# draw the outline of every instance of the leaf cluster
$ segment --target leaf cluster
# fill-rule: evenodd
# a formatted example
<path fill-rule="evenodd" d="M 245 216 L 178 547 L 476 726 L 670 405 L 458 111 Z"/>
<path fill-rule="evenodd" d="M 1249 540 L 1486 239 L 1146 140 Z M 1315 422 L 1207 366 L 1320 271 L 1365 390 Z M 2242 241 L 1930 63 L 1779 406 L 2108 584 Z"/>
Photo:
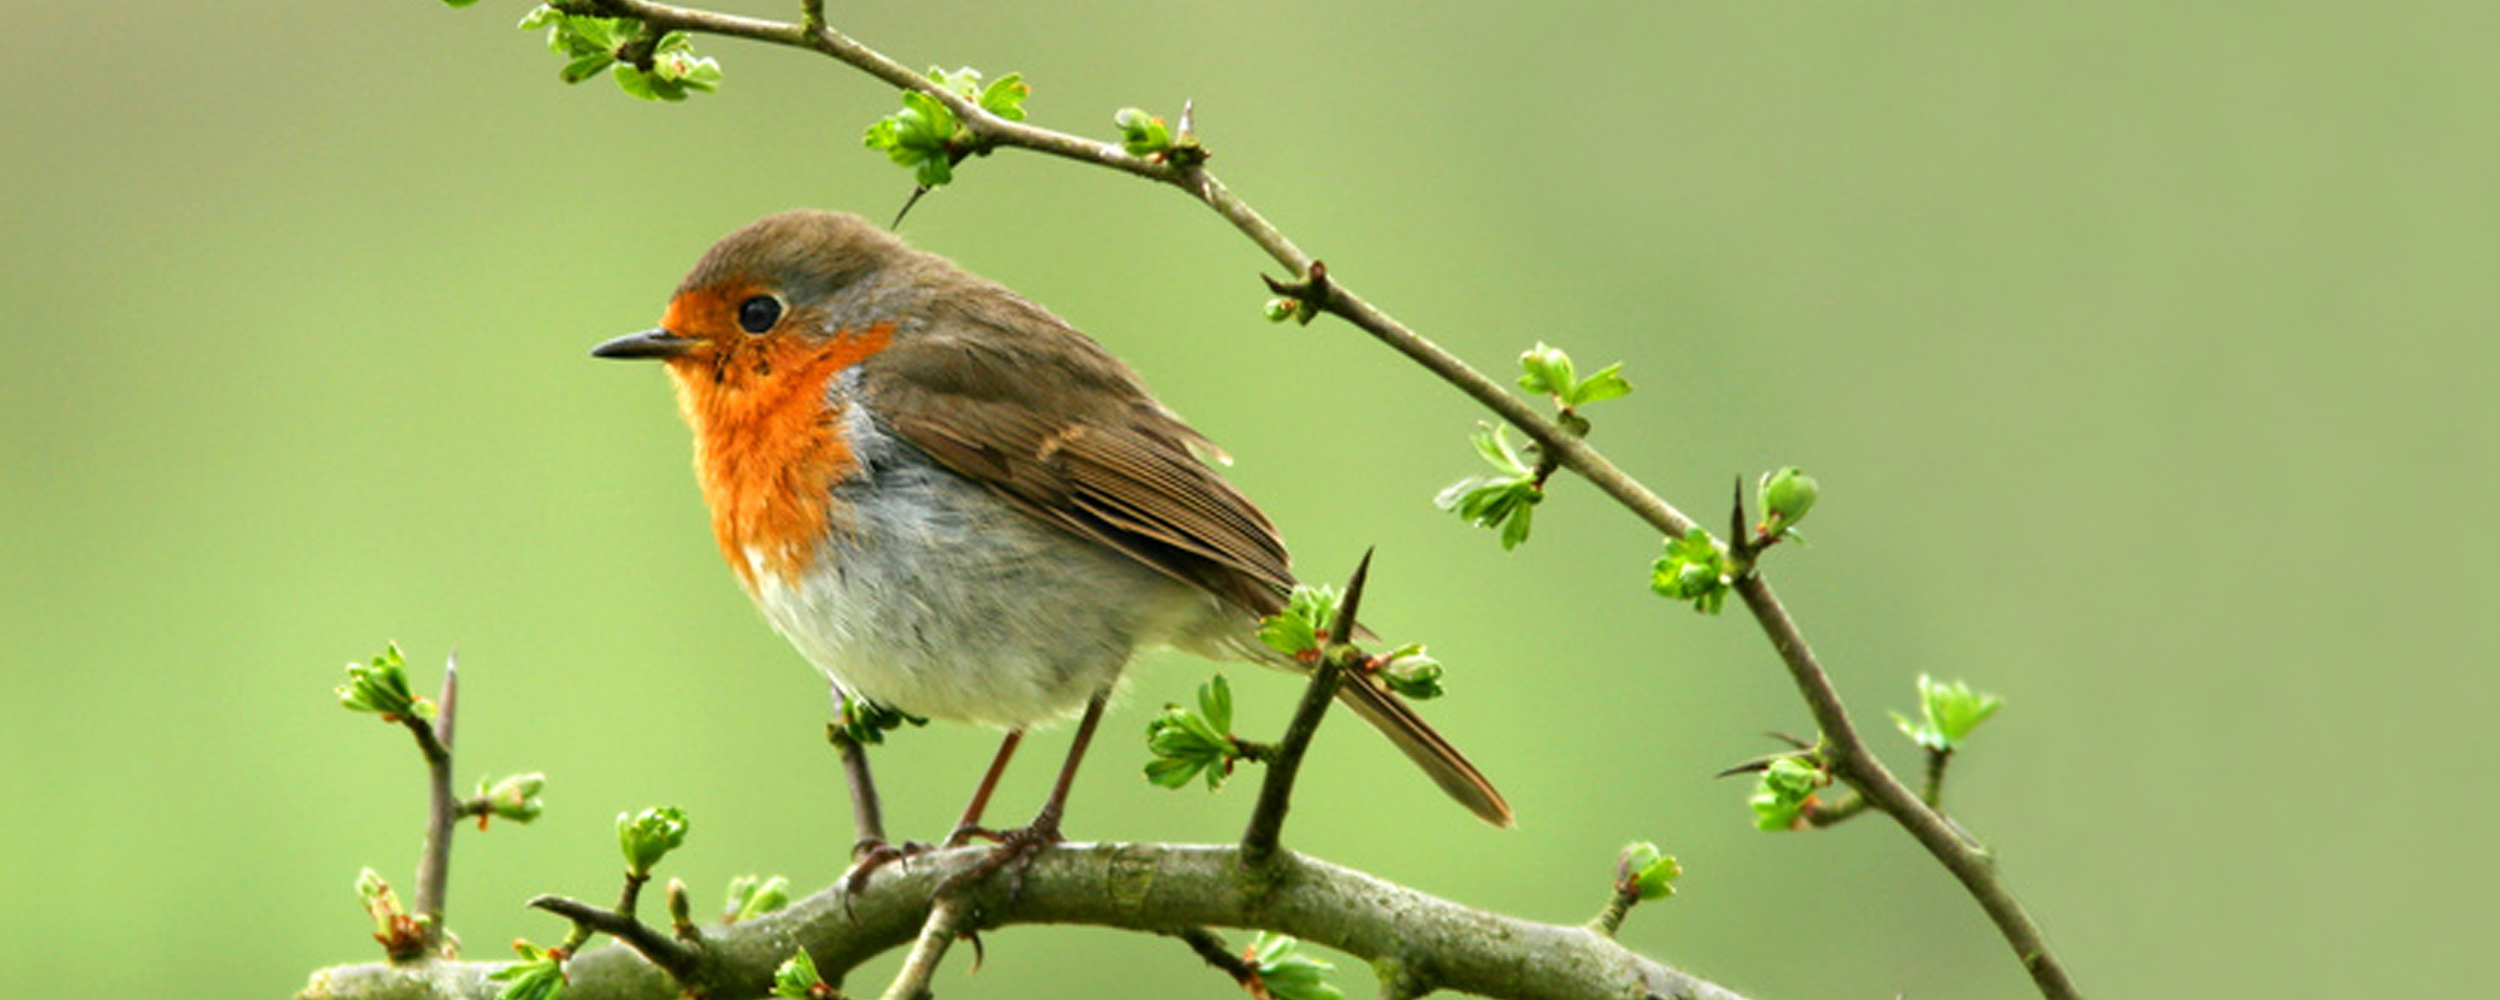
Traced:
<path fill-rule="evenodd" d="M 1577 377 L 1572 359 L 1561 349 L 1540 342 L 1520 356 L 1520 364 L 1523 372 L 1517 382 L 1523 390 L 1549 396 L 1562 411 L 1575 411 L 1582 406 L 1627 395 L 1633 388 L 1621 373 L 1621 362 L 1606 366 L 1584 379 Z"/>
<path fill-rule="evenodd" d="M 881 119 L 867 128 L 862 139 L 867 148 L 883 151 L 893 163 L 914 170 L 916 183 L 926 190 L 951 182 L 953 166 L 977 148 L 977 139 L 942 100 L 919 90 L 906 90 L 901 94 L 902 109 Z M 1022 105 L 1031 92 L 1018 73 L 1010 73 L 984 86 L 980 71 L 966 66 L 950 73 L 932 66 L 927 76 L 933 83 L 971 101 L 986 112 L 1008 121 L 1023 121 L 1025 114 Z"/>
<path fill-rule="evenodd" d="M 1502 426 L 1481 424 L 1471 439 L 1479 455 L 1496 471 L 1492 473 L 1468 477 L 1442 490 L 1435 498 L 1436 505 L 1476 525 L 1498 531 L 1503 549 L 1512 549 L 1529 538 L 1535 506 L 1545 498 L 1540 476 L 1518 449 L 1509 442 Z"/>
<path fill-rule="evenodd" d="M 754 875 L 742 875 L 733 879 L 728 887 L 727 902 L 722 915 L 722 923 L 737 923 L 747 921 L 784 908 L 790 901 L 790 882 L 785 876 L 774 875 L 767 878 Z"/>
<path fill-rule="evenodd" d="M 1152 757 L 1143 769 L 1152 784 L 1178 789 L 1203 773 L 1209 790 L 1218 789 L 1230 774 L 1234 762 L 1244 755 L 1231 733 L 1232 704 L 1228 683 L 1220 673 L 1198 687 L 1196 710 L 1169 703 L 1161 714 L 1149 722 L 1147 744 Z"/>
<path fill-rule="evenodd" d="M 1334 970 L 1334 964 L 1300 954 L 1298 938 L 1261 931 L 1246 950 L 1245 959 L 1257 978 L 1252 988 L 1254 996 L 1263 995 L 1274 1000 L 1343 1000 L 1343 992 L 1325 977 Z"/>
<path fill-rule="evenodd" d="M 1958 749 L 1973 731 L 2002 706 L 2002 699 L 1992 694 L 1976 692 L 1965 682 L 1939 683 L 1922 673 L 1917 680 L 1923 718 L 1914 721 L 1897 712 L 1891 714 L 1898 728 L 1918 744 L 1936 753 L 1951 753 Z"/>
<path fill-rule="evenodd" d="M 652 39 L 649 26 L 637 19 L 569 13 L 551 4 L 535 7 L 518 25 L 522 30 L 546 29 L 549 50 L 568 59 L 558 75 L 566 84 L 576 84 L 608 70 L 624 92 L 642 100 L 681 102 L 694 92 L 712 92 L 718 88 L 723 73 L 715 60 L 694 55 L 691 35 L 683 31 L 668 31 Z"/>
<path fill-rule="evenodd" d="M 1342 598 L 1337 589 L 1329 585 L 1305 585 L 1296 586 L 1289 595 L 1286 608 L 1262 620 L 1258 634 L 1262 643 L 1275 650 L 1305 662 L 1315 661 L 1322 652 L 1322 645 L 1329 640 Z"/>
<path fill-rule="evenodd" d="M 1726 553 L 1705 529 L 1696 526 L 1681 537 L 1666 541 L 1664 553 L 1653 563 L 1651 589 L 1660 596 L 1690 602 L 1698 613 L 1718 614 L 1734 581 Z"/>
<path fill-rule="evenodd" d="M 1683 873 L 1680 864 L 1674 856 L 1663 853 L 1656 844 L 1644 841 L 1627 845 L 1619 855 L 1617 870 L 1617 892 L 1640 901 L 1653 901 L 1674 895 L 1673 882 Z"/>
<path fill-rule="evenodd" d="M 636 877 L 647 877 L 655 865 L 669 853 L 683 845 L 688 831 L 688 823 L 683 811 L 673 807 L 656 807 L 629 814 L 621 812 L 616 819 L 619 843 L 630 873 Z"/>
<path fill-rule="evenodd" d="M 568 983 L 563 964 L 566 955 L 562 948 L 542 948 L 524 940 L 516 940 L 512 946 L 522 959 L 488 974 L 488 979 L 506 984 L 498 993 L 498 1000 L 555 1000 L 562 995 Z"/>
<path fill-rule="evenodd" d="M 1783 756 L 1772 760 L 1761 772 L 1748 803 L 1754 812 L 1756 828 L 1767 831 L 1790 830 L 1800 825 L 1813 800 L 1816 791 L 1833 783 L 1832 775 L 1817 762 L 1806 756 Z"/>
<path fill-rule="evenodd" d="M 408 719 L 432 720 L 437 708 L 432 701 L 414 694 L 408 682 L 405 660 L 399 647 L 393 642 L 365 664 L 349 664 L 346 668 L 349 680 L 333 689 L 341 704 L 349 710 L 377 714 L 386 722 L 397 722 Z"/>
<path fill-rule="evenodd" d="M 883 743 L 887 732 L 909 725 L 915 727 L 926 726 L 927 718 L 911 715 L 844 691 L 837 709 L 837 717 L 833 727 L 838 735 L 860 745 L 878 745 Z"/>

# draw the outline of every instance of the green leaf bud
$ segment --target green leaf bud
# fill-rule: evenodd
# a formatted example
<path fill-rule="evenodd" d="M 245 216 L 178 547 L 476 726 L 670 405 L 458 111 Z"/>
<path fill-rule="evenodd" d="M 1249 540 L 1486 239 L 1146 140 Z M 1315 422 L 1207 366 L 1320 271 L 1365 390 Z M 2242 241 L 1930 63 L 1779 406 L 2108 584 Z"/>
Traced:
<path fill-rule="evenodd" d="M 620 813 L 617 819 L 619 842 L 630 872 L 637 877 L 647 877 L 653 867 L 670 852 L 682 846 L 688 830 L 688 823 L 681 810 L 671 807 L 648 808 L 636 814 Z"/>
<path fill-rule="evenodd" d="M 1774 538 L 1784 535 L 1805 517 L 1817 499 L 1818 487 L 1816 481 L 1792 465 L 1763 475 L 1758 491 L 1766 517 L 1756 531 L 1763 536 Z"/>

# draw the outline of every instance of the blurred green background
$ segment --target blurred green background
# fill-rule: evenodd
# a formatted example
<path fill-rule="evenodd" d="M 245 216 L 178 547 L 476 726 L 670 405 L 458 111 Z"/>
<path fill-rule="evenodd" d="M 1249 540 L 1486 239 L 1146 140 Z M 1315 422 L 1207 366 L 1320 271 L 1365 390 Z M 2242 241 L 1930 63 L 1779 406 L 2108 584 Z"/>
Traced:
<path fill-rule="evenodd" d="M 2500 318 L 2500 9 L 2484 3 L 1119 3 L 835 5 L 836 24 L 906 62 L 1025 72 L 1039 123 L 1106 136 L 1114 108 L 1195 103 L 1216 171 L 1352 285 L 1489 371 L 1544 338 L 1591 364 L 1621 359 L 1641 391 L 1601 409 L 1596 441 L 1624 466 L 1716 525 L 1731 478 L 1794 462 L 1824 482 L 1809 548 L 1777 553 L 1774 574 L 1862 721 L 1906 771 L 1916 757 L 1884 724 L 1922 671 L 1967 679 L 2011 701 L 1957 768 L 1955 814 L 1989 843 L 2088 991 L 2105 997 L 2452 992 L 2479 975 L 2494 876 L 2485 720 L 2494 706 L 2493 327 Z M 713 40 L 728 86 L 685 107 L 638 104 L 603 80 L 567 89 L 512 3 L 31 5 L 0 41 L 20 85 L 3 113 L 0 434 L 0 791 L 13 806 L 0 867 L 0 993 L 78 997 L 158 981 L 206 997 L 284 996 L 314 967 L 375 956 L 350 888 L 360 865 L 407 878 L 423 809 L 419 765 L 405 737 L 332 707 L 341 664 L 400 640 L 427 684 L 450 649 L 464 664 L 461 775 L 550 772 L 546 819 L 459 840 L 450 912 L 473 958 L 562 928 L 520 906 L 534 892 L 612 893 L 614 813 L 673 802 L 693 815 L 691 846 L 668 864 L 708 901 L 742 871 L 827 883 L 851 839 L 815 679 L 749 608 L 716 558 L 662 375 L 584 356 L 597 339 L 647 326 L 699 250 L 753 216 L 799 204 L 892 215 L 909 181 L 857 143 L 893 94 L 819 58 Z M 1372 622 L 1452 663 L 1455 693 L 1429 713 L 1509 791 L 1518 829 L 1477 825 L 1356 726 L 1331 727 L 1287 837 L 1292 845 L 1475 905 L 1566 923 L 1595 912 L 1621 842 L 1656 838 L 1685 860 L 1684 894 L 1631 920 L 1631 944 L 1756 996 L 2018 997 L 2029 986 L 1977 909 L 1902 834 L 1874 821 L 1811 836 L 1751 832 L 1738 783 L 1708 776 L 1808 722 L 1750 621 L 1702 618 L 1645 592 L 1657 538 L 1578 482 L 1561 484 L 1518 553 L 1430 507 L 1438 487 L 1473 470 L 1471 405 L 1345 326 L 1265 324 L 1257 252 L 1183 198 L 1110 173 L 1002 154 L 919 206 L 906 234 L 1040 300 L 1105 341 L 1238 459 L 1232 473 L 1286 531 L 1307 574 L 1334 578 L 1378 544 Z M 1079 839 L 1225 839 L 1250 796 L 1147 788 L 1135 732 L 1210 671 L 1167 655 L 1142 667 L 1079 786 L 1068 830 Z M 942 980 L 951 997 L 1230 994 L 1172 943 L 1081 929 L 996 933 L 980 976 Z M 989 734 L 937 725 L 881 758 L 898 831 L 940 834 L 992 745 Z M 1024 815 L 1065 741 L 1041 737 L 999 812 Z M 1295 686 L 1258 675 L 1237 682 L 1250 726 L 1275 724 Z"/>

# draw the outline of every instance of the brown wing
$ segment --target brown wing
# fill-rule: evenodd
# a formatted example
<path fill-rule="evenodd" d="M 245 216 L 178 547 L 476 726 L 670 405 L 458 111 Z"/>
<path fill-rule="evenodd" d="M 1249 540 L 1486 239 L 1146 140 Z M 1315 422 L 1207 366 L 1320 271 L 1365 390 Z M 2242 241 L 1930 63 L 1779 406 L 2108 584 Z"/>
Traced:
<path fill-rule="evenodd" d="M 1003 293 L 960 297 L 936 310 L 930 326 L 901 337 L 863 364 L 865 393 L 892 431 L 944 464 L 1042 517 L 1261 616 L 1278 611 L 1293 582 L 1278 534 L 1256 506 L 1196 457 L 1206 440 L 1152 400 L 1130 372 L 1095 343 L 1031 304 Z M 1508 827 L 1512 812 L 1498 791 L 1474 766 L 1409 707 L 1365 677 L 1341 685 L 1339 696 L 1429 774 L 1445 791 L 1488 822 Z"/>
<path fill-rule="evenodd" d="M 941 310 L 931 327 L 898 338 L 862 367 L 870 403 L 896 434 L 951 468 L 1065 528 L 1108 545 L 1166 574 L 1209 591 L 1253 614 L 1274 612 L 1292 581 L 1283 544 L 1257 507 L 1196 457 L 1205 440 L 1152 400 L 1129 371 L 1095 343 L 1030 304 L 1014 299 Z"/>

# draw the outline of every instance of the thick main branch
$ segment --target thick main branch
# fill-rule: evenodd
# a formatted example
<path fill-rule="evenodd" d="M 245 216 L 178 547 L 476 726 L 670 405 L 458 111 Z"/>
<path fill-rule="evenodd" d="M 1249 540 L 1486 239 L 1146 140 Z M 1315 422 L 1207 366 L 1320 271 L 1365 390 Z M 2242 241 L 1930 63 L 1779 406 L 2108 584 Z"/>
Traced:
<path fill-rule="evenodd" d="M 1314 858 L 1281 851 L 1256 873 L 1243 868 L 1239 848 L 1228 846 L 1069 844 L 1040 852 L 1011 905 L 1003 879 L 967 888 L 983 927 L 1036 923 L 1088 925 L 1169 935 L 1208 926 L 1262 929 L 1285 933 L 1371 961 L 1391 959 L 1444 989 L 1519 1000 L 1590 1000 L 1631 997 L 1743 1000 L 1724 988 L 1639 955 L 1584 927 L 1541 924 L 1464 906 Z M 702 929 L 705 984 L 718 996 L 760 995 L 769 990 L 772 970 L 803 946 L 829 979 L 919 937 L 939 885 L 984 861 L 990 850 L 980 846 L 922 855 L 881 872 L 874 889 L 850 900 L 839 883 L 781 911 L 740 924 Z M 435 962 L 337 967 L 314 974 L 299 1000 L 490 1000 L 502 985 L 485 978 L 501 963 Z M 629 949 L 609 946 L 572 959 L 567 1000 L 668 1000 L 685 988 Z"/>

